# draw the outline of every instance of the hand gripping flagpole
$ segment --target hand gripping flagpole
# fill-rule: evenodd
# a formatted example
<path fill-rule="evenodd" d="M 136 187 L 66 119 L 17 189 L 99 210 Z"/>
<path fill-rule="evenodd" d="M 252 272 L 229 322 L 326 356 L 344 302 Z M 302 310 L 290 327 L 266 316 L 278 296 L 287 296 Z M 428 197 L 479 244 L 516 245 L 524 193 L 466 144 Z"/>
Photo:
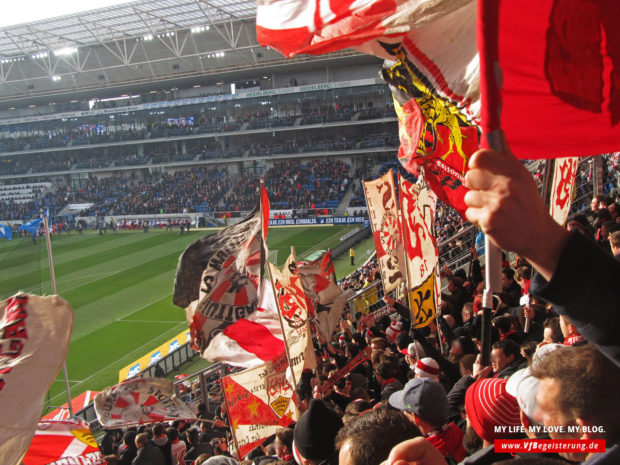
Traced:
<path fill-rule="evenodd" d="M 52 285 L 53 294 L 57 295 L 57 291 L 54 268 L 53 260 L 49 230 L 48 215 L 44 213 L 44 225 L 45 231 L 49 265 Z M 67 397 L 68 407 L 70 418 L 73 418 L 72 398 L 71 397 L 68 377 L 66 365 L 66 359 L 63 363 L 63 371 L 66 391 Z"/>

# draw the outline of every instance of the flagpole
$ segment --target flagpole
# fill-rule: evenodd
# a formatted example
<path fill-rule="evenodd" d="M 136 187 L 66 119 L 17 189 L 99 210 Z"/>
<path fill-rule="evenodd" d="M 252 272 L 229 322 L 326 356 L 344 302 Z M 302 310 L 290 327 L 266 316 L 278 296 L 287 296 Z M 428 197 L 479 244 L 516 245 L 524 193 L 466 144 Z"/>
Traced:
<path fill-rule="evenodd" d="M 402 207 L 403 191 L 400 172 L 398 176 L 399 192 L 398 205 L 397 210 L 400 218 L 401 226 L 401 238 L 403 245 L 403 257 L 405 265 L 405 278 L 404 282 L 405 286 L 405 296 L 410 312 L 412 319 L 415 320 L 416 316 L 412 311 L 412 304 L 410 296 L 411 291 L 409 283 L 409 270 L 410 266 L 407 254 L 407 247 L 405 237 L 405 228 L 406 222 L 404 216 L 404 211 Z M 414 337 L 414 347 L 416 359 L 420 361 L 419 349 Z M 416 330 L 415 321 L 412 321 L 411 326 Z"/>
<path fill-rule="evenodd" d="M 240 456 L 240 450 L 237 439 L 235 429 L 231 420 L 230 408 L 225 389 L 224 384 L 223 377 L 219 380 L 222 390 L 222 392 L 228 416 L 229 422 L 229 426 L 235 446 L 238 459 L 240 461 L 243 459 Z"/>
<path fill-rule="evenodd" d="M 48 257 L 53 294 L 57 295 L 57 291 L 51 245 L 51 241 L 49 232 L 49 228 L 48 217 L 46 213 L 44 216 L 44 224 Z M 66 391 L 67 397 L 69 414 L 71 419 L 73 416 L 72 400 L 71 396 L 68 377 L 66 365 L 66 359 L 63 363 L 63 371 Z"/>
<path fill-rule="evenodd" d="M 500 280 L 501 274 L 501 251 L 490 239 L 487 233 L 485 236 L 485 289 L 483 295 L 482 308 L 483 306 L 481 345 L 482 345 L 481 358 L 481 362 L 484 367 L 490 365 L 491 340 L 491 328 L 493 297 L 493 292 L 499 292 L 501 288 Z M 507 150 L 504 137 L 501 130 L 496 130 L 487 134 L 488 143 L 490 148 L 499 152 Z"/>
<path fill-rule="evenodd" d="M 268 263 L 268 268 L 270 279 L 273 289 L 274 295 L 274 299 L 276 303 L 276 307 L 279 314 L 278 317 L 280 324 L 284 340 L 285 351 L 287 359 L 294 385 L 295 392 L 297 388 L 297 382 L 292 364 L 288 346 L 287 341 L 285 329 L 282 320 L 282 316 L 280 307 L 278 301 L 278 297 L 273 275 L 271 269 L 272 264 Z"/>

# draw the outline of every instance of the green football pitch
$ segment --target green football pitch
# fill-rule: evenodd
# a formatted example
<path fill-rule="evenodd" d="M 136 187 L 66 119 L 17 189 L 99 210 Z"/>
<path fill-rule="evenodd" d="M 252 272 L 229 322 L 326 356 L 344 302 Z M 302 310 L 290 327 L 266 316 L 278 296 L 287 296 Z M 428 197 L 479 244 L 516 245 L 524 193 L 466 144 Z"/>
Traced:
<path fill-rule="evenodd" d="M 189 234 L 151 230 L 147 232 L 123 232 L 100 235 L 90 232 L 81 235 L 55 236 L 52 241 L 55 273 L 58 293 L 71 304 L 75 312 L 74 326 L 67 362 L 67 368 L 72 397 L 86 390 L 98 390 L 117 383 L 119 370 L 187 328 L 184 311 L 171 303 L 174 276 L 178 257 L 187 245 L 208 232 L 194 230 Z M 0 261 L 2 268 L 0 279 L 0 297 L 6 298 L 21 290 L 43 295 L 52 293 L 46 246 L 42 237 L 35 246 L 29 238 L 15 238 L 11 241 L 0 240 Z M 288 255 L 291 246 L 295 246 L 298 258 L 302 259 L 315 250 L 332 248 L 339 243 L 342 236 L 354 228 L 350 226 L 300 227 L 270 228 L 268 238 L 270 260 L 276 261 L 280 267 Z M 52 408 L 66 402 L 62 371 L 53 384 L 48 395 L 48 407 Z M 338 278 L 352 271 L 347 253 L 335 260 Z M 359 263 L 370 254 L 371 245 L 365 240 L 356 250 L 356 258 Z"/>

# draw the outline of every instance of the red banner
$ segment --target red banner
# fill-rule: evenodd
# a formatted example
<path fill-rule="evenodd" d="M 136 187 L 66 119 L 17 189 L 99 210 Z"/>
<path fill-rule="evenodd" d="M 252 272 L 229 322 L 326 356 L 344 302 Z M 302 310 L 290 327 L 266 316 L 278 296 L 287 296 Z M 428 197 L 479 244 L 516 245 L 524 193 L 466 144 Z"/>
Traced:
<path fill-rule="evenodd" d="M 618 151 L 620 146 L 620 3 L 616 0 L 584 1 L 560 0 L 536 0 L 514 1 L 479 0 L 479 43 L 481 62 L 481 87 L 483 95 L 482 121 L 485 134 L 501 128 L 512 153 L 519 158 L 525 159 L 596 155 Z"/>

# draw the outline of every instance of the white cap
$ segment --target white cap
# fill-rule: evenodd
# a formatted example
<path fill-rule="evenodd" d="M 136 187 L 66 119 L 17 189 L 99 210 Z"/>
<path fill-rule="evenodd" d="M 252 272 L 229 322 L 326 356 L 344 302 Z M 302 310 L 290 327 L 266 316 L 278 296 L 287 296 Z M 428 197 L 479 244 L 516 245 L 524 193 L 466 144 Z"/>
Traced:
<path fill-rule="evenodd" d="M 506 386 L 506 391 L 516 399 L 520 408 L 528 418 L 532 419 L 537 406 L 536 401 L 536 396 L 539 388 L 540 380 L 532 376 L 529 368 L 525 368 L 517 371 L 508 380 Z"/>

